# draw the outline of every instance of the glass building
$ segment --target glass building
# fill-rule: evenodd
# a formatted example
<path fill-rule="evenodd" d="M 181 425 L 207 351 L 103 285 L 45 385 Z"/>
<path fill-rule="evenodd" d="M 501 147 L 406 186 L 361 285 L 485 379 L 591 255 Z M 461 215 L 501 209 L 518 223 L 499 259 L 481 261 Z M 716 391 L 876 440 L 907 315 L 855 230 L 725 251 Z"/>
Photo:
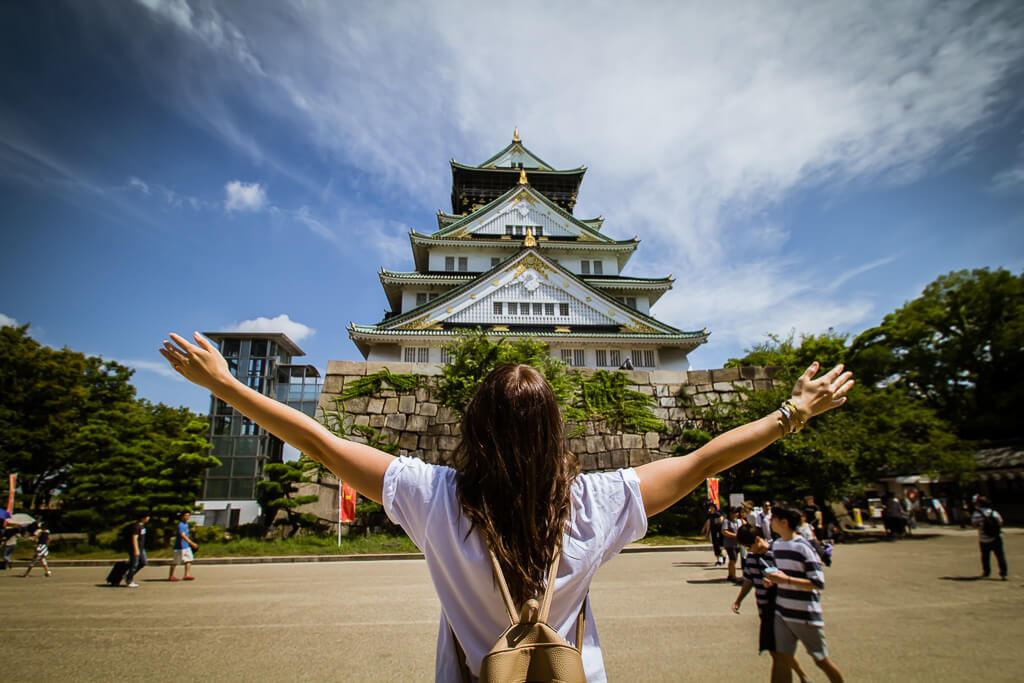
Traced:
<path fill-rule="evenodd" d="M 220 466 L 206 471 L 200 503 L 204 506 L 203 524 L 227 527 L 255 521 L 259 517 L 260 508 L 256 500 L 256 484 L 262 477 L 265 464 L 283 461 L 283 443 L 219 399 L 211 396 L 210 423 L 211 453 L 221 462 Z M 292 358 L 304 355 L 303 351 L 283 333 L 207 332 L 206 336 L 217 344 L 235 377 L 257 391 L 293 407 L 313 417 L 322 387 L 321 375 L 313 365 L 292 364 Z"/>

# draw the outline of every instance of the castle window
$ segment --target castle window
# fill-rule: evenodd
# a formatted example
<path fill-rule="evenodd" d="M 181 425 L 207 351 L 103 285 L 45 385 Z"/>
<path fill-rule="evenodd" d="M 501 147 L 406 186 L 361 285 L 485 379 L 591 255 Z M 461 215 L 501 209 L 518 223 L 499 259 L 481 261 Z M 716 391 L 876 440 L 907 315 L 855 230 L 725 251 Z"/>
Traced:
<path fill-rule="evenodd" d="M 532 309 L 533 315 L 543 315 L 543 303 L 532 303 Z"/>
<path fill-rule="evenodd" d="M 497 302 L 493 302 L 493 315 L 503 315 L 503 302 L 499 302 L 495 301 Z"/>
<path fill-rule="evenodd" d="M 416 293 L 416 305 L 419 306 L 424 305 L 427 301 L 427 293 Z"/>
<path fill-rule="evenodd" d="M 404 350 L 404 354 L 403 358 L 404 362 L 410 362 L 426 363 L 429 359 L 429 347 L 406 347 Z"/>
<path fill-rule="evenodd" d="M 655 354 L 653 350 L 647 350 L 633 349 L 631 355 L 632 362 L 635 367 L 655 367 Z"/>
<path fill-rule="evenodd" d="M 596 352 L 596 367 L 607 367 L 607 351 L 599 348 Z"/>
<path fill-rule="evenodd" d="M 559 303 L 559 316 L 569 316 L 569 303 Z"/>
<path fill-rule="evenodd" d="M 620 350 L 616 349 L 610 349 L 609 352 L 609 365 L 613 367 L 618 367 L 622 364 L 621 358 L 621 354 Z"/>
<path fill-rule="evenodd" d="M 508 302 L 508 315 L 517 315 L 517 302 Z"/>
<path fill-rule="evenodd" d="M 455 257 L 451 256 L 445 256 L 445 271 L 451 272 L 455 271 Z"/>
<path fill-rule="evenodd" d="M 449 364 L 451 361 L 451 356 L 450 352 L 447 347 L 442 347 L 440 355 L 442 364 Z"/>
<path fill-rule="evenodd" d="M 458 272 L 464 272 L 468 271 L 468 257 L 458 257 Z"/>
<path fill-rule="evenodd" d="M 544 315 L 549 316 L 554 316 L 554 303 L 544 303 Z"/>
<path fill-rule="evenodd" d="M 588 275 L 590 274 L 590 261 L 586 260 L 582 260 L 580 270 L 581 274 Z"/>

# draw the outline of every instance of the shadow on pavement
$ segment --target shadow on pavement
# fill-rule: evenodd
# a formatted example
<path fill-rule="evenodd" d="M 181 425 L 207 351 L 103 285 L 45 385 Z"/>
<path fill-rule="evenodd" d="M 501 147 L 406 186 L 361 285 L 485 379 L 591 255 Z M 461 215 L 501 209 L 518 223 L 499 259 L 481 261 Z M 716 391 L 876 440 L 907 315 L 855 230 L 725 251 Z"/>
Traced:
<path fill-rule="evenodd" d="M 687 584 L 725 584 L 734 583 L 726 577 L 710 579 L 697 579 L 687 580 Z"/>
<path fill-rule="evenodd" d="M 975 575 L 970 576 L 943 576 L 939 577 L 940 580 L 955 581 L 976 581 L 985 580 L 988 578 L 983 576 Z"/>

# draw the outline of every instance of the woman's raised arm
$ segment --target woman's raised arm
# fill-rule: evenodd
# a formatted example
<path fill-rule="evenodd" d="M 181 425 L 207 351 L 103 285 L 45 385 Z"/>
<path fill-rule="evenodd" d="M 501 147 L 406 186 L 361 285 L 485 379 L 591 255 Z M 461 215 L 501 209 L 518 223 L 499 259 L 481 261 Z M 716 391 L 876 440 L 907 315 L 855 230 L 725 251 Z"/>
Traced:
<path fill-rule="evenodd" d="M 207 389 L 218 398 L 224 401 L 277 437 L 317 460 L 363 495 L 381 503 L 384 473 L 395 457 L 369 446 L 345 440 L 332 434 L 310 417 L 244 385 L 232 375 L 225 360 L 213 344 L 196 331 L 193 344 L 176 334 L 169 334 L 174 343 L 165 340 L 160 352 L 176 371 L 188 380 Z"/>
<path fill-rule="evenodd" d="M 821 377 L 814 379 L 820 365 L 815 361 L 795 384 L 791 400 L 798 413 L 792 418 L 785 417 L 781 411 L 774 412 L 758 420 L 741 426 L 718 436 L 697 450 L 685 456 L 662 459 L 636 468 L 646 512 L 649 517 L 662 511 L 692 491 L 706 479 L 752 456 L 783 436 L 783 431 L 780 427 L 780 414 L 786 423 L 795 418 L 801 423 L 814 416 L 841 405 L 847 400 L 845 395 L 854 384 L 851 372 L 843 372 L 843 366 L 839 365 Z"/>

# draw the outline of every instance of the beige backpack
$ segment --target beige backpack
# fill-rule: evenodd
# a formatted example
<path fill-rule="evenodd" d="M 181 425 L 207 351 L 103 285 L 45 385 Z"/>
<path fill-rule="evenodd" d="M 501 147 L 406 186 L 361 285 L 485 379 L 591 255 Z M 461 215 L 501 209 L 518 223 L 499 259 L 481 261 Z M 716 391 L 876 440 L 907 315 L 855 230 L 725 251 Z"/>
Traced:
<path fill-rule="evenodd" d="M 576 625 L 576 647 L 572 646 L 564 639 L 547 622 L 561 550 L 555 552 L 548 572 L 547 583 L 540 605 L 535 599 L 528 599 L 518 614 L 496 556 L 490 548 L 488 550 L 504 599 L 511 625 L 501 636 L 482 661 L 479 679 L 480 683 L 529 683 L 536 682 L 585 683 L 586 679 L 581 656 L 585 622 L 586 598 L 581 606 Z M 465 653 L 452 630 L 457 659 L 464 683 L 471 683 L 472 678 L 465 661 Z"/>

